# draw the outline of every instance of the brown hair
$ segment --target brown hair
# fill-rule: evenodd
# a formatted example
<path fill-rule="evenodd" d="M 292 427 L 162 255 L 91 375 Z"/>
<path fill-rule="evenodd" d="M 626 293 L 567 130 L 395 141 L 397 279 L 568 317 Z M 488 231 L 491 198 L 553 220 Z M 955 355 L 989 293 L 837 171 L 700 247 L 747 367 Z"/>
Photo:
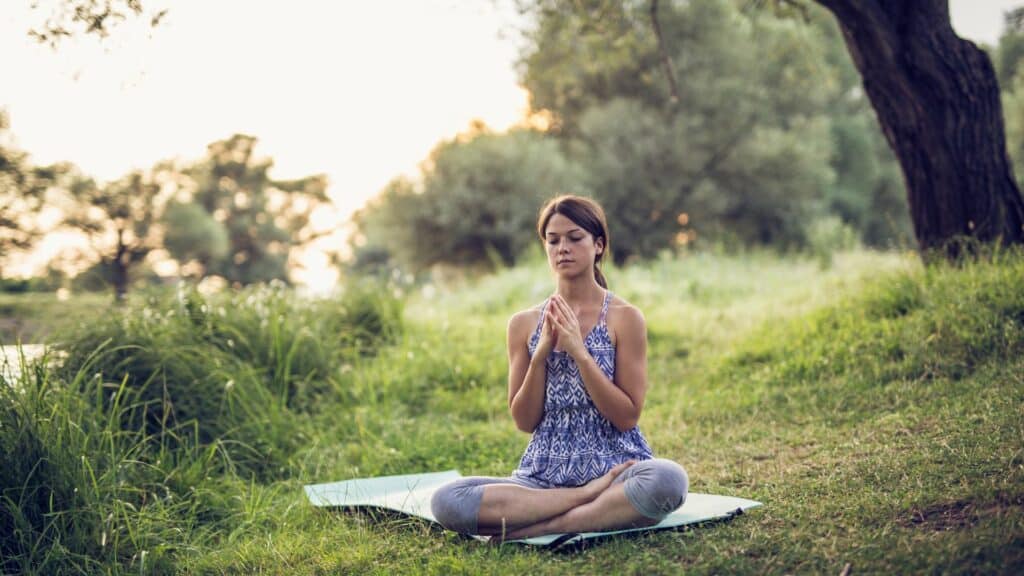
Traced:
<path fill-rule="evenodd" d="M 602 253 L 596 255 L 594 263 L 594 272 L 595 278 L 599 285 L 607 290 L 607 282 L 599 267 L 602 257 L 610 250 L 610 239 L 605 215 L 601 206 L 594 200 L 580 196 L 570 195 L 562 195 L 549 200 L 541 209 L 538 217 L 537 230 L 542 241 L 546 240 L 545 235 L 547 225 L 552 216 L 557 213 L 562 215 L 569 219 L 592 235 L 596 243 L 599 238 L 604 240 Z"/>

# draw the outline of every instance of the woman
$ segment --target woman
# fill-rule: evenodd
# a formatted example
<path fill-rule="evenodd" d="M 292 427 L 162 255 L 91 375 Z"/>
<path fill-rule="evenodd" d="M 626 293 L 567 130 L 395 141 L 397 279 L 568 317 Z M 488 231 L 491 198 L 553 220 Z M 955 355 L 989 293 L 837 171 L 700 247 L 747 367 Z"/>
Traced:
<path fill-rule="evenodd" d="M 537 307 L 514 314 L 508 325 L 509 407 L 518 428 L 533 435 L 517 469 L 510 478 L 467 477 L 440 487 L 431 500 L 434 515 L 443 526 L 460 532 L 516 539 L 555 533 L 599 531 L 654 525 L 682 504 L 688 491 L 688 478 L 682 467 L 669 460 L 655 459 L 637 425 L 646 392 L 646 329 L 642 312 L 610 292 L 598 266 L 609 247 L 609 237 L 603 209 L 591 199 L 563 195 L 548 202 L 539 213 L 538 232 L 545 245 L 549 264 L 558 279 L 555 294 Z"/>

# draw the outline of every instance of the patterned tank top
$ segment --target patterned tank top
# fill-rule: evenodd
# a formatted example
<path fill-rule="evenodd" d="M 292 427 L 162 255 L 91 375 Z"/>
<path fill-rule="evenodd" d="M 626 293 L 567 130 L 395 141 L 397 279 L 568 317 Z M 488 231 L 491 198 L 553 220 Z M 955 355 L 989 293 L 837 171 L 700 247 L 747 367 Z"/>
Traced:
<path fill-rule="evenodd" d="M 574 359 L 565 351 L 553 351 L 546 360 L 546 384 L 543 415 L 513 476 L 528 479 L 546 487 L 582 485 L 604 474 L 617 464 L 632 459 L 640 461 L 653 458 L 652 451 L 638 427 L 620 433 L 597 409 L 585 388 L 579 369 Z M 613 382 L 615 370 L 615 347 L 611 340 L 605 318 L 613 294 L 607 290 L 596 326 L 584 338 L 585 346 L 604 374 Z M 528 349 L 531 359 L 538 345 L 544 316 L 550 299 L 544 302 L 538 323 L 528 343 Z"/>

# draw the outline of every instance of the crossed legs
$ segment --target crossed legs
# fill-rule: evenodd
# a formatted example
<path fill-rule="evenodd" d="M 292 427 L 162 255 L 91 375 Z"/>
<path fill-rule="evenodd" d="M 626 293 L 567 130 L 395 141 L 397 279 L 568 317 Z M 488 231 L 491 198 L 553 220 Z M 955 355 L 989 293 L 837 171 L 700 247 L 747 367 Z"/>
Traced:
<path fill-rule="evenodd" d="M 684 470 L 672 461 L 660 460 L 646 460 L 636 465 L 633 461 L 620 464 L 604 475 L 583 486 L 568 488 L 538 488 L 523 480 L 473 477 L 458 480 L 439 489 L 432 501 L 434 516 L 447 528 L 466 533 L 497 536 L 508 540 L 554 533 L 596 531 L 654 525 L 683 503 L 688 487 L 688 480 Z"/>

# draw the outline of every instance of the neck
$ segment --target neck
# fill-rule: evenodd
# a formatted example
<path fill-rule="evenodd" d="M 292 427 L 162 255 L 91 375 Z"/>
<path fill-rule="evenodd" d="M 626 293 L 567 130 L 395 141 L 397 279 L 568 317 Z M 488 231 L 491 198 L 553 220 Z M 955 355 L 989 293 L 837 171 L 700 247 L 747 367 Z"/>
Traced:
<path fill-rule="evenodd" d="M 575 278 L 560 278 L 558 282 L 556 293 L 562 297 L 571 305 L 580 305 L 604 299 L 605 289 L 600 286 L 592 275 L 588 275 Z"/>

